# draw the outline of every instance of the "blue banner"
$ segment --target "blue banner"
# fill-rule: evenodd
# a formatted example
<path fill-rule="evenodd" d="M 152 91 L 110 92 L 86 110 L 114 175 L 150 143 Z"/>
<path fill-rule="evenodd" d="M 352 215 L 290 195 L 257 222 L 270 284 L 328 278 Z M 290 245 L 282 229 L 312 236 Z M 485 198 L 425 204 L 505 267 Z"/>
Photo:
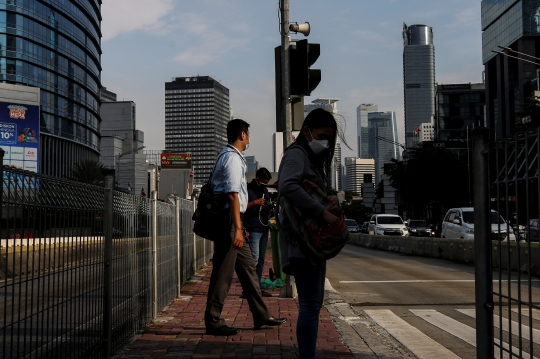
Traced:
<path fill-rule="evenodd" d="M 39 106 L 20 104 L 5 102 L 0 102 L 0 146 L 5 151 L 4 164 L 13 167 L 35 172 L 39 172 L 39 148 L 40 110 Z"/>

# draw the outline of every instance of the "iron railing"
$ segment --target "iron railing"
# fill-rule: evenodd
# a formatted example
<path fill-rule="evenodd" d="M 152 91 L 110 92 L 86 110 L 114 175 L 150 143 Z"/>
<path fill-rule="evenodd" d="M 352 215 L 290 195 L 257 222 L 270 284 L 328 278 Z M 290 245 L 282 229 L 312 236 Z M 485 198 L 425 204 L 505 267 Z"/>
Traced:
<path fill-rule="evenodd" d="M 488 129 L 475 129 L 477 135 L 473 137 L 473 168 L 479 169 L 473 179 L 475 186 L 475 241 L 477 278 L 476 283 L 477 296 L 476 311 L 477 319 L 478 357 L 498 357 L 521 358 L 537 356 L 534 343 L 540 340 L 534 327 L 540 306 L 540 289 L 538 285 L 539 268 L 535 265 L 538 261 L 535 255 L 539 250 L 538 243 L 539 239 L 538 220 L 540 213 L 540 183 L 539 179 L 540 157 L 539 129 L 518 133 L 508 138 L 494 142 L 488 142 Z M 484 166 L 487 173 L 482 176 L 478 171 Z M 478 218 L 485 218 L 484 225 L 476 222 Z M 497 211 L 503 219 L 492 213 Z M 482 295 L 480 301 L 478 295 L 480 291 Z M 480 272 L 485 274 L 479 277 Z"/>
<path fill-rule="evenodd" d="M 195 270 L 211 258 L 213 247 L 192 233 L 193 202 L 178 198 L 175 204 L 168 203 L 114 191 L 112 178 L 102 187 L 49 177 L 7 167 L 2 168 L 3 187 L 1 200 L 2 216 L 0 230 L 0 357 L 5 358 L 107 358 L 116 350 L 124 345 L 174 299 L 179 296 L 181 285 L 195 274 Z"/>

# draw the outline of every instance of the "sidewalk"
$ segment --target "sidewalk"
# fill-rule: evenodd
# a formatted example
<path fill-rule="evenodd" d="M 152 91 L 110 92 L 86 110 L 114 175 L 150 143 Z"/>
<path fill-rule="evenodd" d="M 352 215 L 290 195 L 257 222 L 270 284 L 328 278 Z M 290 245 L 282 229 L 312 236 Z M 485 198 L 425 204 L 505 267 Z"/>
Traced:
<path fill-rule="evenodd" d="M 211 270 L 211 262 L 197 272 L 198 277 L 186 284 L 182 291 L 183 297 L 173 302 L 168 309 L 161 313 L 156 322 L 143 334 L 137 338 L 119 357 L 123 359 L 140 358 L 247 358 L 297 358 L 296 325 L 298 314 L 298 300 L 278 298 L 279 288 L 272 291 L 273 297 L 264 299 L 274 317 L 286 317 L 289 321 L 278 328 L 256 331 L 252 330 L 253 324 L 252 317 L 246 300 L 240 298 L 241 287 L 235 274 L 222 315 L 230 326 L 244 329 L 239 334 L 228 337 L 216 337 L 205 334 L 204 321 L 204 313 Z M 321 311 L 318 342 L 316 358 L 352 359 L 353 355 L 341 341 L 341 337 L 326 308 L 322 307 Z M 271 252 L 267 252 L 264 273 L 268 274 L 268 268 L 272 267 Z"/>

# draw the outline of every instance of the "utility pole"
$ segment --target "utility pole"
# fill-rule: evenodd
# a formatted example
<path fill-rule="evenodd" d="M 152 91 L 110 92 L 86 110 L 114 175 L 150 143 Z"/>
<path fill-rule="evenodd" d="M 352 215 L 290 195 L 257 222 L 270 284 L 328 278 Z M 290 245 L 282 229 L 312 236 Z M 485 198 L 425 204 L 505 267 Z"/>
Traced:
<path fill-rule="evenodd" d="M 282 100 L 281 98 L 282 105 L 283 117 L 285 121 L 285 129 L 283 132 L 283 152 L 292 144 L 292 110 L 290 98 L 290 57 L 289 18 L 289 0 L 280 0 L 280 4 L 281 22 L 280 26 L 281 38 L 281 60 Z"/>

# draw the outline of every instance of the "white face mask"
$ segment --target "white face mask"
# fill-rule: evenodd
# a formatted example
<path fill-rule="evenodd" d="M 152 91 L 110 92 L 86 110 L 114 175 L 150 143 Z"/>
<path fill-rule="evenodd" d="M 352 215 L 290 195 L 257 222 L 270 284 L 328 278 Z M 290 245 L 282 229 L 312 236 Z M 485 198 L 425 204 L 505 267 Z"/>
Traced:
<path fill-rule="evenodd" d="M 313 140 L 309 142 L 309 145 L 312 151 L 317 155 L 325 151 L 325 150 L 329 148 L 329 145 L 328 140 L 315 140 L 310 130 L 310 134 Z"/>

